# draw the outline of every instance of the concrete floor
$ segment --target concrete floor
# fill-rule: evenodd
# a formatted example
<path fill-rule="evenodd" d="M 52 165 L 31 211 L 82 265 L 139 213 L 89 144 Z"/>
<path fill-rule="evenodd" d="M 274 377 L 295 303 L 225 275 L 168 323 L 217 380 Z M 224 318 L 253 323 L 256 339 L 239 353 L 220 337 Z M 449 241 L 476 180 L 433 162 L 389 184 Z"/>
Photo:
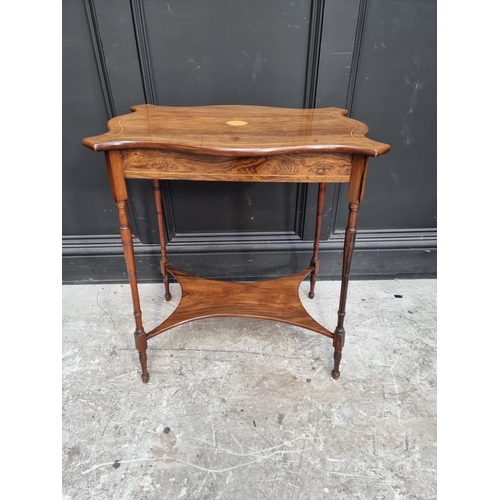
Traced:
<path fill-rule="evenodd" d="M 189 323 L 158 336 L 150 342 L 148 352 L 150 383 L 143 385 L 133 338 L 134 323 L 128 285 L 63 286 L 63 499 L 225 499 L 229 500 L 286 499 L 436 499 L 436 280 L 403 280 L 399 281 L 355 281 L 350 284 L 345 326 L 347 332 L 339 381 L 332 380 L 332 347 L 330 339 L 297 327 L 265 321 L 234 318 L 217 318 Z M 335 328 L 339 282 L 317 282 L 315 300 L 308 300 L 305 281 L 300 288 L 301 299 L 309 313 L 330 330 Z M 164 302 L 162 285 L 140 285 L 145 330 L 151 330 L 172 311 L 180 299 L 180 286 L 173 286 L 171 303 Z"/>

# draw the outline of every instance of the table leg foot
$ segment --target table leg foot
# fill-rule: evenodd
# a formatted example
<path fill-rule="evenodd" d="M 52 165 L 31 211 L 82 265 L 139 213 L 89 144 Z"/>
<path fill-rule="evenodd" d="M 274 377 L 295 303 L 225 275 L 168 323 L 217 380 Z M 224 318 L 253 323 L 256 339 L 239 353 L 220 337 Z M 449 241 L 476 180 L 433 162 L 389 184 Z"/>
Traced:
<path fill-rule="evenodd" d="M 147 346 L 147 340 L 145 332 L 141 329 L 142 330 L 136 330 L 135 337 L 136 347 L 139 353 L 139 359 L 141 367 L 142 373 L 142 381 L 146 384 L 149 380 L 149 374 L 147 370 L 147 356 L 146 352 Z"/>
<path fill-rule="evenodd" d="M 333 354 L 334 362 L 334 368 L 332 372 L 332 377 L 337 380 L 340 376 L 340 364 L 342 357 L 342 349 L 344 342 L 344 336 L 345 330 L 337 328 L 334 334 L 333 344 L 334 350 L 334 356 Z"/>
<path fill-rule="evenodd" d="M 308 294 L 309 299 L 313 299 L 315 295 L 315 286 L 317 279 L 317 273 L 319 270 L 319 260 L 313 258 L 310 263 L 310 266 L 314 269 L 311 273 L 310 280 L 310 290 Z"/>
<path fill-rule="evenodd" d="M 142 381 L 146 384 L 149 380 L 149 374 L 147 370 L 147 355 L 145 351 L 143 352 L 139 352 L 139 358 L 141 366 L 142 372 Z"/>
<path fill-rule="evenodd" d="M 334 355 L 334 368 L 332 372 L 332 376 L 335 380 L 339 379 L 340 375 L 340 372 L 339 367 L 342 354 L 341 352 L 335 352 Z"/>
<path fill-rule="evenodd" d="M 166 268 L 168 265 L 168 261 L 162 259 L 161 266 L 163 277 L 165 291 L 165 295 L 164 296 L 166 301 L 170 301 L 171 299 L 170 287 L 168 271 L 167 273 Z"/>

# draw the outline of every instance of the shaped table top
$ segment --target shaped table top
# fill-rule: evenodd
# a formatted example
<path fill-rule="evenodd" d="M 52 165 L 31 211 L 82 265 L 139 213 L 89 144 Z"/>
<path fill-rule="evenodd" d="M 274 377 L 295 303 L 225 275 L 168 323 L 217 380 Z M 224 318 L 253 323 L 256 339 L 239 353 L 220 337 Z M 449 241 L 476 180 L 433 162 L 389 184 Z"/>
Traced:
<path fill-rule="evenodd" d="M 292 153 L 323 152 L 355 154 L 378 156 L 390 150 L 389 145 L 365 138 L 369 128 L 363 123 L 345 116 L 348 111 L 337 108 L 303 109 L 234 105 L 222 105 L 191 107 L 169 107 L 143 104 L 130 107 L 133 113 L 115 117 L 108 122 L 109 131 L 101 135 L 87 138 L 82 141 L 84 145 L 96 151 L 124 149 L 162 149 L 203 154 L 237 156 L 251 156 Z"/>

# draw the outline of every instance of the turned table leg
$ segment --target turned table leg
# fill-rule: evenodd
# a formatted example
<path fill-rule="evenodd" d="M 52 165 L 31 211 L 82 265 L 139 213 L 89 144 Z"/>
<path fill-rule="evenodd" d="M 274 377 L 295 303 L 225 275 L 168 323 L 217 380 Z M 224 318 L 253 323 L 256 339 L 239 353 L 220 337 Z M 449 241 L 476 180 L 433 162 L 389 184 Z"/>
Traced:
<path fill-rule="evenodd" d="M 342 274 L 337 326 L 334 333 L 333 343 L 334 351 L 334 368 L 331 375 L 337 380 L 340 376 L 340 363 L 342 356 L 342 350 L 345 339 L 344 321 L 348 287 L 351 264 L 354 248 L 357 229 L 356 230 L 359 206 L 363 198 L 367 164 L 366 157 L 354 155 L 348 194 L 349 212 L 347 227 L 345 234 L 343 256 Z"/>
<path fill-rule="evenodd" d="M 158 221 L 160 241 L 161 251 L 160 269 L 162 274 L 165 288 L 165 299 L 170 302 L 171 296 L 169 289 L 169 274 L 167 270 L 169 263 L 166 252 L 166 235 L 163 205 L 159 180 L 153 180 L 154 195 L 156 207 Z"/>
<path fill-rule="evenodd" d="M 319 243 L 322 219 L 324 207 L 326 190 L 327 183 L 320 183 L 318 187 L 318 195 L 317 204 L 316 221 L 315 236 L 313 250 L 313 256 L 310 262 L 310 266 L 314 268 L 310 276 L 310 291 L 308 295 L 310 299 L 314 299 L 314 291 L 318 273 L 319 271 Z"/>
<path fill-rule="evenodd" d="M 133 247 L 132 236 L 126 209 L 127 191 L 122 169 L 121 157 L 119 151 L 113 150 L 106 152 L 106 160 L 111 187 L 112 194 L 117 207 L 120 227 L 120 234 L 123 247 L 126 264 L 131 291 L 136 329 L 134 333 L 136 347 L 139 353 L 139 357 L 142 373 L 142 381 L 146 384 L 149 380 L 149 374 L 147 370 L 147 338 L 142 323 L 142 314 L 140 308 L 140 304 L 136 272 L 135 259 Z"/>

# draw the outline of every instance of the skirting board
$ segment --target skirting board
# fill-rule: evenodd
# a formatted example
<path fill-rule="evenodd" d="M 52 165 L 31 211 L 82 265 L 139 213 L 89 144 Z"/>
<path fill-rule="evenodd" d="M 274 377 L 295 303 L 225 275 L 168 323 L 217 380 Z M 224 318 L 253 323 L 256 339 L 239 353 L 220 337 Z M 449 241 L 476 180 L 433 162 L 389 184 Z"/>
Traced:
<path fill-rule="evenodd" d="M 221 250 L 174 245 L 168 247 L 169 259 L 172 266 L 187 273 L 205 278 L 244 281 L 269 279 L 292 274 L 308 265 L 313 251 L 301 242 L 300 245 L 278 245 L 274 247 L 245 249 L 240 245 L 238 249 Z M 391 240 L 392 244 L 383 239 L 364 238 L 356 244 L 351 270 L 351 280 L 434 278 L 437 276 L 437 253 L 436 240 L 427 234 L 426 238 Z M 66 245 L 62 265 L 64 284 L 128 283 L 124 259 L 119 241 L 112 244 L 96 245 L 73 244 Z M 162 282 L 162 277 L 159 268 L 160 251 L 157 245 L 142 245 L 138 243 L 136 247 L 136 264 L 139 283 Z M 342 251 L 338 241 L 329 241 L 320 243 L 320 280 L 339 280 L 341 275 Z"/>

